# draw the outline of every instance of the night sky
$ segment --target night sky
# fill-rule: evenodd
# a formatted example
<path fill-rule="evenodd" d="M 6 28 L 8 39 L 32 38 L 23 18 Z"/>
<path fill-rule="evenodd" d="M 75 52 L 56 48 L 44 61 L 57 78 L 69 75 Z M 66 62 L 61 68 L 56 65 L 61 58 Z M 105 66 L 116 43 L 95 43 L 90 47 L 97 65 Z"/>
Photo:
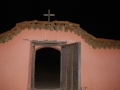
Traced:
<path fill-rule="evenodd" d="M 55 17 L 51 17 L 51 21 L 57 20 L 60 21 L 68 21 L 79 24 L 83 29 L 94 36 L 98 38 L 102 38 L 111 39 L 120 40 L 120 35 L 119 33 L 120 29 L 119 25 L 120 21 L 119 16 L 120 16 L 119 11 L 119 7 L 118 2 L 113 1 L 105 2 L 105 0 L 104 1 L 104 2 L 96 0 L 94 2 L 90 0 L 89 1 L 83 0 L 63 0 L 65 1 L 59 0 L 39 0 L 39 2 L 37 2 L 33 0 L 32 2 L 30 1 L 17 1 L 19 0 L 13 1 L 6 1 L 4 0 L 0 2 L 0 33 L 2 33 L 11 29 L 16 25 L 14 24 L 24 21 L 38 20 L 41 21 L 47 21 L 47 17 L 44 17 L 43 14 L 45 14 L 49 11 L 47 10 L 50 9 L 52 13 L 56 15 Z"/>

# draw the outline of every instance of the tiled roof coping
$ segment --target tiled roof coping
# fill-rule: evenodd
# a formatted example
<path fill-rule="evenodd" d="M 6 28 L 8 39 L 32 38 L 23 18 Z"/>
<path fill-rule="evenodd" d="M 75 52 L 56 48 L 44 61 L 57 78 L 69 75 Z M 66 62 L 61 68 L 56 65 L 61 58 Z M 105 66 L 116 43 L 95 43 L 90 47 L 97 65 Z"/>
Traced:
<path fill-rule="evenodd" d="M 59 30 L 67 32 L 69 30 L 71 32 L 73 32 L 79 36 L 81 36 L 85 41 L 87 43 L 94 48 L 100 48 L 98 49 L 105 48 L 103 49 L 109 48 L 109 49 L 113 48 L 116 49 L 120 49 L 120 40 L 113 40 L 101 38 L 97 38 L 88 33 L 80 27 L 80 25 L 78 24 L 66 21 L 53 21 L 49 23 L 46 21 L 39 21 L 36 20 L 32 21 L 26 21 L 18 23 L 17 23 L 15 27 L 11 29 L 11 30 L 4 33 L 0 34 L 0 44 L 3 43 L 8 42 L 6 41 L 12 40 L 12 38 L 18 34 L 23 30 L 26 28 L 28 28 L 30 31 L 30 29 L 34 29 L 34 30 L 38 29 L 42 30 L 41 29 L 49 30 L 53 31 L 52 30 L 58 31 Z"/>

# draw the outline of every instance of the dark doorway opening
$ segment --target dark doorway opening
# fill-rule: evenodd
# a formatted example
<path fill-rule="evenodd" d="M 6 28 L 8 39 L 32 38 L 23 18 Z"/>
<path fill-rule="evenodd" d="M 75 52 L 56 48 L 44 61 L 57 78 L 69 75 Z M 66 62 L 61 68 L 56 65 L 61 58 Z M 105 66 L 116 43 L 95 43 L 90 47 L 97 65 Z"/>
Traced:
<path fill-rule="evenodd" d="M 36 51 L 35 66 L 35 88 L 40 89 L 53 89 L 60 88 L 60 58 L 61 54 L 59 50 L 52 48 L 44 48 L 40 49 Z"/>

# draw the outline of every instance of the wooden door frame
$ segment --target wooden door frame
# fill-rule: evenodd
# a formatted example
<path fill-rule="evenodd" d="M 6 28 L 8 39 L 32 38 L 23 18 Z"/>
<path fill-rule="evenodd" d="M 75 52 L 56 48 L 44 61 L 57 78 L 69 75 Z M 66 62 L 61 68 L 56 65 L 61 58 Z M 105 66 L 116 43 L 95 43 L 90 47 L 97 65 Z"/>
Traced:
<path fill-rule="evenodd" d="M 51 41 L 50 43 L 49 41 L 37 41 L 37 40 L 30 41 L 32 42 L 32 60 L 31 60 L 31 63 L 30 63 L 31 65 L 30 66 L 32 67 L 30 68 L 31 70 L 30 71 L 32 72 L 30 74 L 31 74 L 30 80 L 32 81 L 30 83 L 31 90 L 34 90 L 35 89 L 35 86 L 34 83 L 36 83 L 34 81 L 36 81 L 34 80 L 35 78 L 34 78 L 35 76 L 34 75 L 35 73 L 34 72 L 35 72 L 35 55 L 36 55 L 36 50 L 35 50 L 35 46 L 44 46 L 44 47 L 51 47 L 51 46 L 54 47 L 54 46 L 61 46 L 67 44 L 67 42 L 63 41 L 56 42 L 56 41 Z M 61 80 L 61 66 L 60 66 L 60 80 Z M 60 90 L 61 90 L 61 85 L 60 85 Z M 60 63 L 61 63 L 61 60 L 60 60 Z M 80 71 L 77 71 L 80 72 Z M 79 74 L 80 75 L 80 73 Z M 80 78 L 79 78 L 81 80 Z M 60 52 L 61 53 L 61 52 Z M 79 60 L 80 61 L 80 60 Z M 80 70 L 80 69 L 79 69 Z M 80 77 L 80 76 L 79 77 Z"/>

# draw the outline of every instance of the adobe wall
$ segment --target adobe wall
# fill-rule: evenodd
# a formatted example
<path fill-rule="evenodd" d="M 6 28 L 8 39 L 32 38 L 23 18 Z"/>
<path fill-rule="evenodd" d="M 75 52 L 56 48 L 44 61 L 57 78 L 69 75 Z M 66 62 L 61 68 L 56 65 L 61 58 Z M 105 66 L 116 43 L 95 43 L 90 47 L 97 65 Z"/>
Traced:
<path fill-rule="evenodd" d="M 51 40 L 66 40 L 69 42 L 67 43 L 77 42 L 81 42 L 81 82 L 83 90 L 116 90 L 120 89 L 120 65 L 119 66 L 120 60 L 120 49 L 94 49 L 90 46 L 79 36 L 75 34 L 70 32 L 58 31 L 59 32 L 47 30 L 46 34 L 45 35 L 45 30 L 38 30 L 40 29 L 34 30 L 30 30 L 26 29 L 16 36 L 11 40 L 5 43 L 1 43 L 0 46 L 0 90 L 29 90 L 30 80 L 30 67 L 29 65 L 31 61 L 31 52 L 30 54 L 31 49 L 31 45 L 30 41 L 24 40 L 22 39 L 35 39 L 46 40 L 44 39 Z"/>

